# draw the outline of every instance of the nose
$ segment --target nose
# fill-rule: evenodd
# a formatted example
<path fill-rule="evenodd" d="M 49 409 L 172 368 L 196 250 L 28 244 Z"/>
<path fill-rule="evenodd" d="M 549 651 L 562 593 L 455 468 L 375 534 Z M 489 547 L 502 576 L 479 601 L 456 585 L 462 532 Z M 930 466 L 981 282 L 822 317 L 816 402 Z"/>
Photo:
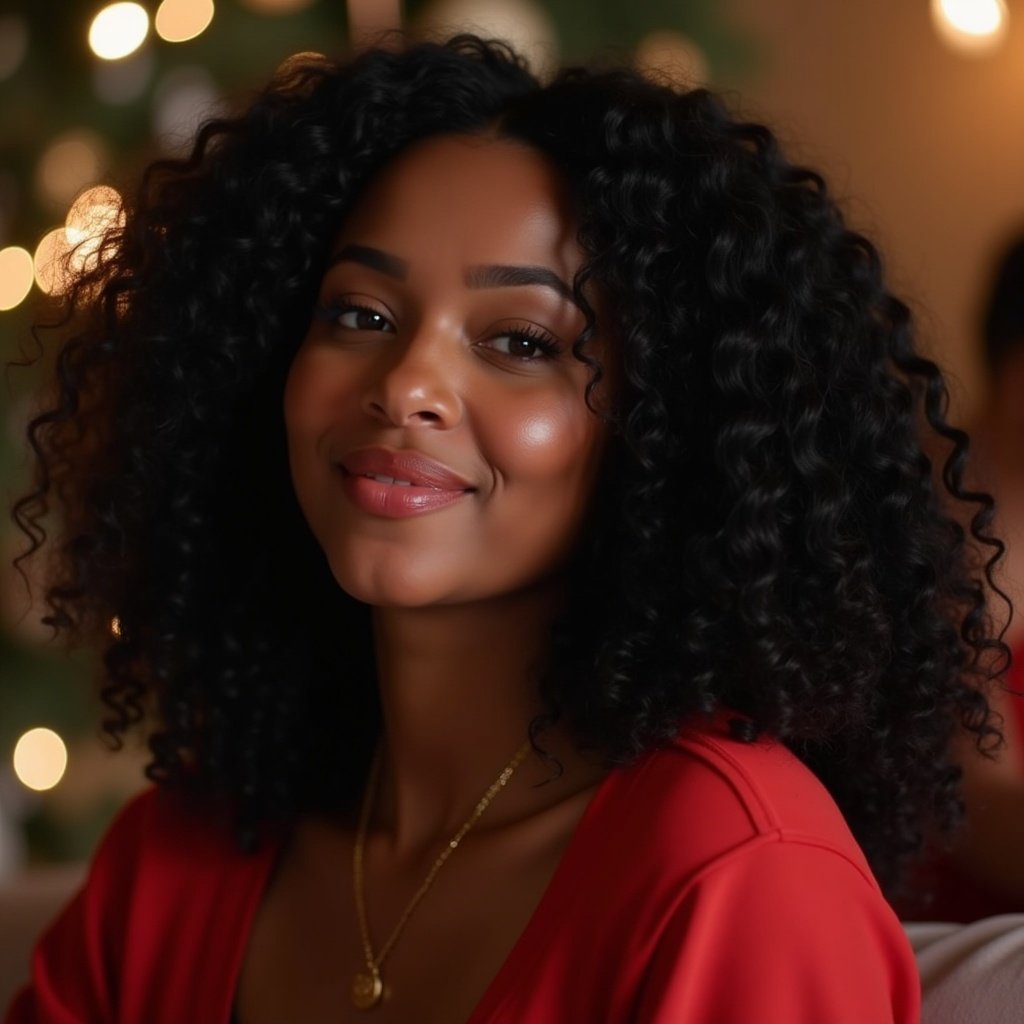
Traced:
<path fill-rule="evenodd" d="M 462 406 L 454 364 L 458 360 L 444 329 L 421 329 L 404 344 L 396 344 L 381 354 L 381 362 L 364 397 L 364 409 L 370 416 L 387 425 L 401 427 L 426 427 L 448 429 L 458 424 L 462 417 Z"/>

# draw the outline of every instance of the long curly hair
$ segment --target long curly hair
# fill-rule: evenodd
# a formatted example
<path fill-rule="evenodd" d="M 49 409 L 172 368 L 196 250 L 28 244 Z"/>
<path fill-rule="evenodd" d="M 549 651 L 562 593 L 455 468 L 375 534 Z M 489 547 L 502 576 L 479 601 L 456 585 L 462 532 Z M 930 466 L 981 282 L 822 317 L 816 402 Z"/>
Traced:
<path fill-rule="evenodd" d="M 543 87 L 506 46 L 464 35 L 445 43 L 367 52 L 346 62 L 293 62 L 238 116 L 206 124 L 187 159 L 155 163 L 67 301 L 51 404 L 30 423 L 37 482 L 14 510 L 33 552 L 45 542 L 44 516 L 61 513 L 48 597 L 50 623 L 70 640 L 101 645 L 107 732 L 114 740 L 154 712 L 150 777 L 222 793 L 235 803 L 243 839 L 313 808 L 348 809 L 357 798 L 380 723 L 367 609 L 339 589 L 299 510 L 289 482 L 281 408 L 284 376 L 307 327 L 332 237 L 376 170 L 417 139 L 440 133 L 491 133 L 536 147 L 563 172 L 574 198 L 585 262 L 573 286 L 583 307 L 585 285 L 605 297 L 619 344 L 612 440 L 593 509 L 568 575 L 566 608 L 553 629 L 541 687 L 547 706 L 582 746 L 619 765 L 670 740 L 685 716 L 732 708 L 737 736 L 774 735 L 789 745 L 828 786 L 883 881 L 892 878 L 929 827 L 953 823 L 960 809 L 949 740 L 958 728 L 996 737 L 983 690 L 1004 652 L 985 610 L 991 566 L 1001 546 L 985 534 L 992 501 L 961 487 L 967 438 L 945 422 L 946 390 L 939 370 L 914 349 L 907 307 L 886 291 L 876 248 L 848 228 L 818 174 L 786 161 L 768 128 L 738 120 L 707 90 L 677 91 L 626 70 L 568 70 Z M 594 316 L 573 349 L 597 378 L 606 370 L 588 350 Z M 937 442 L 949 451 L 941 470 L 926 456 Z"/>

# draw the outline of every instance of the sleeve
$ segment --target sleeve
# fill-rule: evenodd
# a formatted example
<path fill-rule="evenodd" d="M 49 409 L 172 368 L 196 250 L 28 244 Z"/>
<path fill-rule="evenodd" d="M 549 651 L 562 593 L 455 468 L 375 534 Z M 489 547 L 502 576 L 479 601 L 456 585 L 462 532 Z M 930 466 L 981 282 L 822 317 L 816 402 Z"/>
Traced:
<path fill-rule="evenodd" d="M 919 1024 L 920 988 L 912 951 L 897 920 L 872 879 L 859 866 L 831 847 L 767 838 L 719 861 L 683 893 L 660 938 L 646 974 L 636 1021 L 640 1024 L 855 1024 Z"/>
<path fill-rule="evenodd" d="M 42 935 L 33 953 L 31 982 L 13 1000 L 3 1024 L 108 1024 L 116 1019 L 116 967 L 123 944 L 140 844 L 151 800 L 148 794 L 136 799 L 118 816 L 98 848 L 85 885 Z"/>

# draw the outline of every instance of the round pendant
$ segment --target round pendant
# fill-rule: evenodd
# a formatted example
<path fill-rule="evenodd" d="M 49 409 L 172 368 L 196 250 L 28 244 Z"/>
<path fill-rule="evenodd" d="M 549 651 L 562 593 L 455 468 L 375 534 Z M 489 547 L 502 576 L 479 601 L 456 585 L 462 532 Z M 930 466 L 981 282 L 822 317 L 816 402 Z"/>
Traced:
<path fill-rule="evenodd" d="M 383 985 L 378 971 L 373 967 L 366 971 L 357 973 L 353 979 L 351 992 L 353 1004 L 356 1008 L 363 1010 L 371 1009 L 380 1001 L 383 991 Z"/>

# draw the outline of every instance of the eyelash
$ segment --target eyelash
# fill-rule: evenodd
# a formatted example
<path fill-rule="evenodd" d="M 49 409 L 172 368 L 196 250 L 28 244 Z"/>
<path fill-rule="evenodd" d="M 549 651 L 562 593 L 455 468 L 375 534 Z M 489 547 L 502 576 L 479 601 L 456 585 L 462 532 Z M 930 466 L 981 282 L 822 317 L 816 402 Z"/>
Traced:
<path fill-rule="evenodd" d="M 393 332 L 394 328 L 388 317 L 378 309 L 354 301 L 336 301 L 315 306 L 315 318 L 336 326 L 340 326 L 339 321 L 342 316 L 349 312 L 363 313 L 378 317 L 387 322 Z M 380 333 L 391 333 L 387 331 Z"/>
<path fill-rule="evenodd" d="M 508 353 L 510 358 L 523 362 L 531 362 L 557 359 L 561 353 L 560 347 L 552 336 L 538 327 L 530 325 L 499 332 L 493 337 L 502 337 L 514 340 L 524 340 L 533 343 L 539 354 L 532 357 L 523 357 Z"/>
<path fill-rule="evenodd" d="M 557 359 L 561 354 L 561 348 L 552 335 L 535 325 L 527 325 L 495 333 L 489 340 L 496 338 L 507 338 L 513 341 L 528 341 L 534 345 L 538 354 L 530 357 L 519 356 L 512 353 L 498 353 L 518 362 L 528 363 Z M 347 313 L 364 313 L 374 317 L 378 317 L 389 325 L 391 332 L 395 329 L 386 315 L 376 308 L 353 301 L 342 300 L 318 305 L 314 309 L 315 318 L 338 327 L 340 318 Z M 390 333 L 390 331 L 383 331 L 379 333 Z"/>

